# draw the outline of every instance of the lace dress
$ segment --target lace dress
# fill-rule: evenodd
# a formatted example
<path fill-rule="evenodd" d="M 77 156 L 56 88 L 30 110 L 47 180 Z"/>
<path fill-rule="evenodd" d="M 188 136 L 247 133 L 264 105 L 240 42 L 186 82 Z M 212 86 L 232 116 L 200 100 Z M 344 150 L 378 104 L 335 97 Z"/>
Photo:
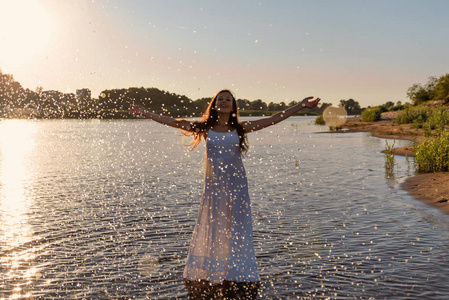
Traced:
<path fill-rule="evenodd" d="M 239 149 L 239 137 L 237 131 L 222 133 L 209 130 L 206 145 L 207 158 L 206 163 L 205 185 L 203 195 L 201 199 L 198 218 L 193 234 L 184 272 L 184 278 L 188 280 L 204 280 L 214 283 L 220 283 L 224 280 L 238 282 L 256 282 L 260 281 L 257 268 L 253 243 L 250 201 L 248 191 L 246 175 Z"/>

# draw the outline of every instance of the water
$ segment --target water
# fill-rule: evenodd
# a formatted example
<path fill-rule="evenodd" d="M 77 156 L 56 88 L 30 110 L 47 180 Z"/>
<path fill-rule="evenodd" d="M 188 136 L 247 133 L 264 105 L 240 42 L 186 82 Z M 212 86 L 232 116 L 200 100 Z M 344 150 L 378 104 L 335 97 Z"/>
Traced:
<path fill-rule="evenodd" d="M 187 292 L 182 280 L 182 273 L 203 187 L 203 147 L 193 152 L 187 151 L 177 130 L 148 121 L 51 120 L 45 121 L 3 120 L 0 124 L 0 191 L 0 298 L 86 298 L 187 299 Z M 396 167 L 392 174 L 385 173 L 383 153 L 385 140 L 370 137 L 368 133 L 351 133 L 337 134 L 323 133 L 327 127 L 311 125 L 314 118 L 295 117 L 249 136 L 251 149 L 244 161 L 248 176 L 253 207 L 254 239 L 261 280 L 258 299 L 284 299 L 288 298 L 373 299 L 447 299 L 449 295 L 449 218 L 435 210 L 416 201 L 398 188 L 398 182 L 413 174 L 413 164 L 402 157 L 396 157 Z M 396 141 L 396 146 L 407 145 L 407 141 Z"/>

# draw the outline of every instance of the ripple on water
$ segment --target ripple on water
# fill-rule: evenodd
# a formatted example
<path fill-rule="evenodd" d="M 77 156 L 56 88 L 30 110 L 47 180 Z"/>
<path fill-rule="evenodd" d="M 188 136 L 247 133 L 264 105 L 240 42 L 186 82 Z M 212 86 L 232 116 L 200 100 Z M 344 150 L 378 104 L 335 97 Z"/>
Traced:
<path fill-rule="evenodd" d="M 34 121 L 26 124 L 21 134 L 28 134 L 33 143 L 29 151 L 15 158 L 27 162 L 26 176 L 16 188 L 24 195 L 22 209 L 15 220 L 11 219 L 11 206 L 1 206 L 0 220 L 2 228 L 17 228 L 15 239 L 7 239 L 3 229 L 0 252 L 0 297 L 27 296 L 39 298 L 114 298 L 127 297 L 159 299 L 187 297 L 182 274 L 202 190 L 202 151 L 186 152 L 174 130 L 149 122 L 117 121 Z M 445 299 L 449 293 L 448 228 L 447 219 L 416 203 L 404 193 L 397 193 L 397 181 L 410 173 L 410 166 L 398 157 L 394 178 L 386 179 L 383 164 L 384 140 L 372 138 L 363 133 L 327 134 L 314 134 L 318 127 L 310 125 L 311 118 L 295 118 L 249 136 L 252 148 L 245 160 L 253 206 L 254 242 L 262 281 L 259 290 L 259 299 L 371 298 Z M 2 151 L 0 168 L 5 168 L 5 153 L 15 153 Z M 0 185 L 3 192 L 8 181 L 4 178 Z"/>

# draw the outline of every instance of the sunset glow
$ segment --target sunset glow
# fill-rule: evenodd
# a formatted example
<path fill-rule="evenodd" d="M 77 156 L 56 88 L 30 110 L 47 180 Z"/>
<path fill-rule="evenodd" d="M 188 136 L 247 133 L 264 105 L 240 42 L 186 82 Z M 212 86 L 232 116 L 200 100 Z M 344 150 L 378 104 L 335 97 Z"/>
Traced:
<path fill-rule="evenodd" d="M 50 16 L 43 5 L 39 1 L 33 0 L 28 1 L 5 1 L 0 4 L 0 57 L 1 67 L 18 67 L 28 63 L 38 54 L 46 50 L 53 32 L 53 24 Z"/>
<path fill-rule="evenodd" d="M 318 96 L 325 102 L 337 105 L 341 99 L 355 99 L 363 107 L 382 104 L 388 101 L 408 101 L 406 91 L 414 83 L 425 83 L 430 76 L 441 76 L 447 72 L 449 43 L 446 38 L 448 23 L 445 13 L 449 8 L 448 1 L 416 2 L 403 0 L 393 1 L 285 1 L 226 1 L 139 1 L 99 0 L 93 1 L 20 0 L 0 2 L 0 70 L 11 75 L 26 88 L 35 89 L 38 85 L 47 90 L 75 93 L 76 89 L 90 88 L 95 99 L 105 89 L 137 87 L 153 87 L 186 96 L 194 100 L 214 95 L 217 90 L 229 87 L 239 98 L 253 100 L 260 99 L 266 102 L 288 102 L 307 96 Z"/>

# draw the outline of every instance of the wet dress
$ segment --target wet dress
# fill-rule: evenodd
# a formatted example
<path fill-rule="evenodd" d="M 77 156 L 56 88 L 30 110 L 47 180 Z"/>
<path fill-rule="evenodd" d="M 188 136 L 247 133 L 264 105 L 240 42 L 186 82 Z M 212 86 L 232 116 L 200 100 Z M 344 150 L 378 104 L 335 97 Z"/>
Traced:
<path fill-rule="evenodd" d="M 206 169 L 204 190 L 200 203 L 199 212 L 192 238 L 184 272 L 184 278 L 188 280 L 204 280 L 214 283 L 221 283 L 225 280 L 236 282 L 256 282 L 260 281 L 257 268 L 253 243 L 250 201 L 245 170 L 243 165 L 239 148 L 239 137 L 237 131 L 222 133 L 209 130 L 206 142 Z"/>

